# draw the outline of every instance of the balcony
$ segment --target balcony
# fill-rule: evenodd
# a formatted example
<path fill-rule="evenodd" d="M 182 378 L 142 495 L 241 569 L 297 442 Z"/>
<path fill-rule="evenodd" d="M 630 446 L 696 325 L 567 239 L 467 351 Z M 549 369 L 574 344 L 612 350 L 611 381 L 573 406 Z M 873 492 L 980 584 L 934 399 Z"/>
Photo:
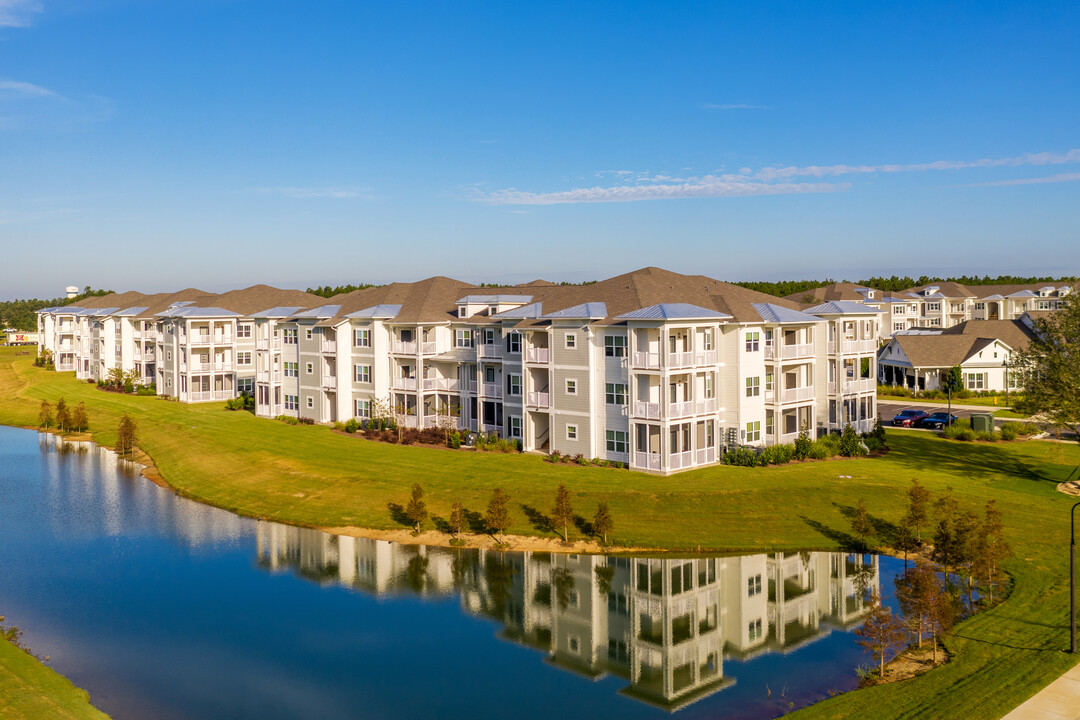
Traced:
<path fill-rule="evenodd" d="M 337 350 L 337 345 L 336 340 L 326 340 L 324 339 L 321 344 L 321 353 L 326 354 L 336 354 Z"/>
<path fill-rule="evenodd" d="M 876 380 L 872 378 L 863 378 L 856 380 L 845 380 L 842 387 L 842 392 L 844 395 L 868 392 L 876 392 L 877 386 Z"/>
<path fill-rule="evenodd" d="M 437 343 L 428 341 L 421 343 L 421 353 L 424 355 L 433 355 L 437 354 Z"/>
<path fill-rule="evenodd" d="M 550 353 L 549 348 L 535 347 L 527 348 L 525 357 L 526 363 L 537 364 L 548 364 L 549 362 Z"/>
<path fill-rule="evenodd" d="M 321 385 L 324 391 L 337 391 L 337 376 L 323 376 Z"/>
<path fill-rule="evenodd" d="M 495 344 L 481 344 L 477 345 L 477 359 L 501 359 L 503 356 L 503 350 L 501 345 Z"/>
<path fill-rule="evenodd" d="M 211 336 L 209 333 L 203 334 L 198 334 L 192 333 L 187 339 L 189 345 L 207 345 L 211 344 Z M 185 339 L 182 335 L 181 340 Z"/>
<path fill-rule="evenodd" d="M 877 341 L 872 340 L 843 340 L 840 344 L 840 350 L 841 354 L 858 354 L 871 353 L 877 351 Z"/>
<path fill-rule="evenodd" d="M 424 391 L 438 391 L 455 392 L 459 391 L 460 385 L 460 381 L 454 378 L 442 378 L 437 377 L 433 378 L 423 378 L 421 382 L 421 389 Z"/>
<path fill-rule="evenodd" d="M 717 402 L 715 398 L 711 398 L 701 401 L 689 401 L 669 404 L 668 409 L 668 419 L 676 419 L 690 417 L 697 415 L 716 412 L 717 408 Z"/>
<path fill-rule="evenodd" d="M 540 409 L 546 409 L 550 407 L 550 396 L 548 392 L 527 392 L 527 406 Z"/>
<path fill-rule="evenodd" d="M 660 353 L 640 352 L 636 351 L 632 353 L 632 364 L 635 369 L 651 369 L 658 370 L 660 367 Z"/>
<path fill-rule="evenodd" d="M 258 338 L 256 341 L 256 350 L 261 351 L 267 351 L 271 349 L 276 350 L 280 350 L 282 345 L 281 337 L 275 337 L 273 338 Z"/>
<path fill-rule="evenodd" d="M 717 353 L 714 349 L 708 351 L 668 353 L 667 358 L 667 364 L 668 368 L 675 369 L 692 367 L 706 365 L 715 365 L 717 361 Z"/>
<path fill-rule="evenodd" d="M 192 372 L 210 372 L 213 368 L 213 363 L 193 360 L 189 363 L 181 362 L 181 368 L 189 367 Z"/>
<path fill-rule="evenodd" d="M 417 354 L 417 343 L 413 341 L 403 342 L 394 341 L 392 344 L 392 348 L 391 352 L 395 354 L 400 354 L 414 356 Z"/>
<path fill-rule="evenodd" d="M 790 359 L 813 358 L 814 344 L 793 344 L 791 345 L 766 345 L 764 348 L 764 356 L 766 360 L 779 359 L 785 360 Z"/>
<path fill-rule="evenodd" d="M 635 469 L 642 469 L 659 471 L 661 466 L 661 459 L 659 454 L 655 453 L 641 452 L 639 451 L 634 453 L 634 465 Z"/>
<path fill-rule="evenodd" d="M 490 383 L 484 382 L 482 389 L 482 396 L 486 398 L 498 398 L 502 397 L 502 386 L 498 383 Z"/>
<path fill-rule="evenodd" d="M 230 390 L 215 390 L 213 391 L 193 391 L 188 393 L 188 402 L 220 401 L 232 399 L 236 394 Z"/>
<path fill-rule="evenodd" d="M 55 367 L 57 371 L 75 371 L 75 363 L 56 363 Z"/>
<path fill-rule="evenodd" d="M 778 402 L 781 404 L 810 401 L 815 399 L 815 390 L 813 386 L 807 386 L 803 387 L 791 388 L 780 390 L 778 396 Z"/>
<path fill-rule="evenodd" d="M 409 378 L 398 377 L 392 379 L 392 388 L 396 390 L 412 392 L 417 390 L 417 379 L 413 377 Z"/>
<path fill-rule="evenodd" d="M 478 390 L 478 384 L 476 380 L 471 380 L 471 379 L 467 381 L 467 391 L 473 394 L 477 394 Z"/>
<path fill-rule="evenodd" d="M 235 368 L 234 367 L 234 363 L 231 361 L 226 361 L 216 361 L 214 364 L 214 370 L 217 372 L 233 372 Z"/>
<path fill-rule="evenodd" d="M 717 452 L 715 447 L 709 447 L 696 450 L 695 453 L 695 463 L 698 465 L 702 465 L 714 463 L 717 461 Z"/>
<path fill-rule="evenodd" d="M 658 420 L 661 419 L 661 403 L 655 403 L 645 402 L 639 401 L 635 401 L 632 408 L 634 418 Z"/>

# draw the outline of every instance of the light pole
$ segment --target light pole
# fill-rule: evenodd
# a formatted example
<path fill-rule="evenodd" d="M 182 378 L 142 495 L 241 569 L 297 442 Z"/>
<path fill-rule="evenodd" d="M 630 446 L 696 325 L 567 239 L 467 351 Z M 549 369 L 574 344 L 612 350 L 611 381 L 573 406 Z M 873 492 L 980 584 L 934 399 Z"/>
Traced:
<path fill-rule="evenodd" d="M 1075 524 L 1075 511 L 1080 505 L 1079 501 L 1072 506 L 1070 513 L 1070 602 L 1070 623 L 1071 643 L 1070 652 L 1074 654 L 1077 653 L 1076 596 L 1076 566 L 1075 561 L 1076 547 Z"/>

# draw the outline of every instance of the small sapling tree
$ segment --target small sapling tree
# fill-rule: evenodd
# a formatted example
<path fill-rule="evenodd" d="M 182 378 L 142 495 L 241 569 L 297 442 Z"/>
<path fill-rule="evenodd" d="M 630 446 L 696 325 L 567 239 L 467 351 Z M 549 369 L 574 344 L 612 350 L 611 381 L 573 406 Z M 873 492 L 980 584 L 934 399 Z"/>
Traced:
<path fill-rule="evenodd" d="M 44 428 L 47 430 L 54 422 L 53 412 L 51 404 L 46 400 L 42 400 L 39 410 L 39 426 Z"/>
<path fill-rule="evenodd" d="M 568 527 L 573 519 L 573 510 L 569 492 L 564 484 L 560 484 L 556 492 L 555 502 L 552 514 L 552 519 L 556 526 L 562 526 L 563 530 L 563 541 L 568 543 Z"/>
<path fill-rule="evenodd" d="M 465 525 L 465 518 L 464 509 L 461 503 L 455 501 L 452 505 L 448 521 L 448 524 L 451 535 L 455 538 L 461 533 Z"/>
<path fill-rule="evenodd" d="M 116 447 L 118 454 L 123 456 L 130 455 L 133 451 L 137 441 L 137 427 L 134 421 L 125 413 L 120 420 L 118 427 L 117 445 Z"/>
<path fill-rule="evenodd" d="M 498 536 L 501 542 L 505 537 L 505 533 L 511 524 L 511 519 L 509 507 L 510 496 L 501 488 L 496 488 L 493 493 L 488 505 L 485 517 L 485 524 L 489 532 Z"/>
<path fill-rule="evenodd" d="M 879 666 L 879 677 L 884 678 L 884 667 L 886 655 L 905 641 L 906 636 L 902 622 L 887 608 L 882 605 L 880 594 L 875 588 L 871 596 L 871 608 L 866 617 L 862 626 L 854 631 L 857 638 L 856 642 L 875 657 Z"/>
<path fill-rule="evenodd" d="M 414 483 L 412 487 L 411 496 L 405 510 L 406 517 L 413 523 L 415 533 L 420 534 L 422 523 L 427 519 L 428 513 L 425 502 L 423 498 L 424 492 L 419 483 Z"/>
<path fill-rule="evenodd" d="M 593 533 L 601 537 L 604 544 L 608 542 L 607 537 L 614 529 L 614 523 L 607 501 L 601 501 L 598 505 L 593 520 Z"/>

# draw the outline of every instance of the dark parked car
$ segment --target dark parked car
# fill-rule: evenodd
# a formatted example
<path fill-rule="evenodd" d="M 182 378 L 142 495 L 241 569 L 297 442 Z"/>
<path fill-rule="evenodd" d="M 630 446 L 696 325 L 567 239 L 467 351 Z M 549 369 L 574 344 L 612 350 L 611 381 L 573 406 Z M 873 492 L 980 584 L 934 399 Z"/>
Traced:
<path fill-rule="evenodd" d="M 923 410 L 903 410 L 892 419 L 893 426 L 910 427 L 918 427 L 917 423 L 928 415 Z"/>
<path fill-rule="evenodd" d="M 918 427 L 934 429 L 939 429 L 946 425 L 952 425 L 958 420 L 957 416 L 944 412 L 936 412 L 924 417 L 918 421 Z"/>

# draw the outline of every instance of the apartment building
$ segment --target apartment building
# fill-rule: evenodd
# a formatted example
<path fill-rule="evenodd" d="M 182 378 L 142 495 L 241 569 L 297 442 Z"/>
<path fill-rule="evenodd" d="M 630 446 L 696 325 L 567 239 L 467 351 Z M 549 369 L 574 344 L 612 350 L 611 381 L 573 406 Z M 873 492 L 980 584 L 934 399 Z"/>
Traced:
<path fill-rule="evenodd" d="M 521 440 L 525 449 L 625 462 L 635 469 L 666 473 L 717 463 L 724 447 L 792 442 L 803 429 L 815 434 L 841 430 L 847 423 L 864 433 L 875 423 L 876 338 L 880 335 L 880 310 L 852 301 L 832 301 L 808 307 L 705 277 L 648 268 L 591 284 L 565 287 L 541 281 L 503 288 L 478 287 L 443 277 L 363 289 L 327 299 L 263 286 L 217 295 L 187 291 L 172 295 L 130 297 L 130 308 L 108 295 L 82 307 L 41 311 L 39 324 L 58 346 L 94 336 L 91 323 L 100 323 L 98 353 L 84 368 L 88 377 L 99 377 L 114 363 L 136 364 L 135 333 L 155 333 L 152 367 L 143 360 L 142 371 L 160 392 L 187 402 L 224 400 L 243 392 L 253 394 L 259 417 L 295 416 L 326 424 L 388 413 L 409 427 L 449 426 Z"/>
<path fill-rule="evenodd" d="M 920 329 L 947 329 L 970 320 L 1018 320 L 1027 312 L 1053 311 L 1061 308 L 1069 294 L 1077 289 L 1078 283 L 990 285 L 969 286 L 954 282 L 942 282 L 912 288 L 894 293 L 849 283 L 837 283 L 788 296 L 787 299 L 809 305 L 829 300 L 844 300 L 860 303 L 881 310 L 880 338 L 884 343 L 895 334 Z"/>
<path fill-rule="evenodd" d="M 502 625 L 498 638 L 536 651 L 551 665 L 594 682 L 608 676 L 626 681 L 619 694 L 672 712 L 729 687 L 734 680 L 724 674 L 725 659 L 744 661 L 772 654 L 788 654 L 829 634 L 834 628 L 845 629 L 861 622 L 869 608 L 868 596 L 881 582 L 878 557 L 826 552 L 763 554 L 722 558 L 635 558 L 524 552 L 512 554 L 397 545 L 386 541 L 333 536 L 321 531 L 260 522 L 257 527 L 257 563 L 271 572 L 292 572 L 324 585 L 336 585 L 375 595 L 412 593 L 429 596 L 457 596 L 465 612 L 495 620 Z"/>

